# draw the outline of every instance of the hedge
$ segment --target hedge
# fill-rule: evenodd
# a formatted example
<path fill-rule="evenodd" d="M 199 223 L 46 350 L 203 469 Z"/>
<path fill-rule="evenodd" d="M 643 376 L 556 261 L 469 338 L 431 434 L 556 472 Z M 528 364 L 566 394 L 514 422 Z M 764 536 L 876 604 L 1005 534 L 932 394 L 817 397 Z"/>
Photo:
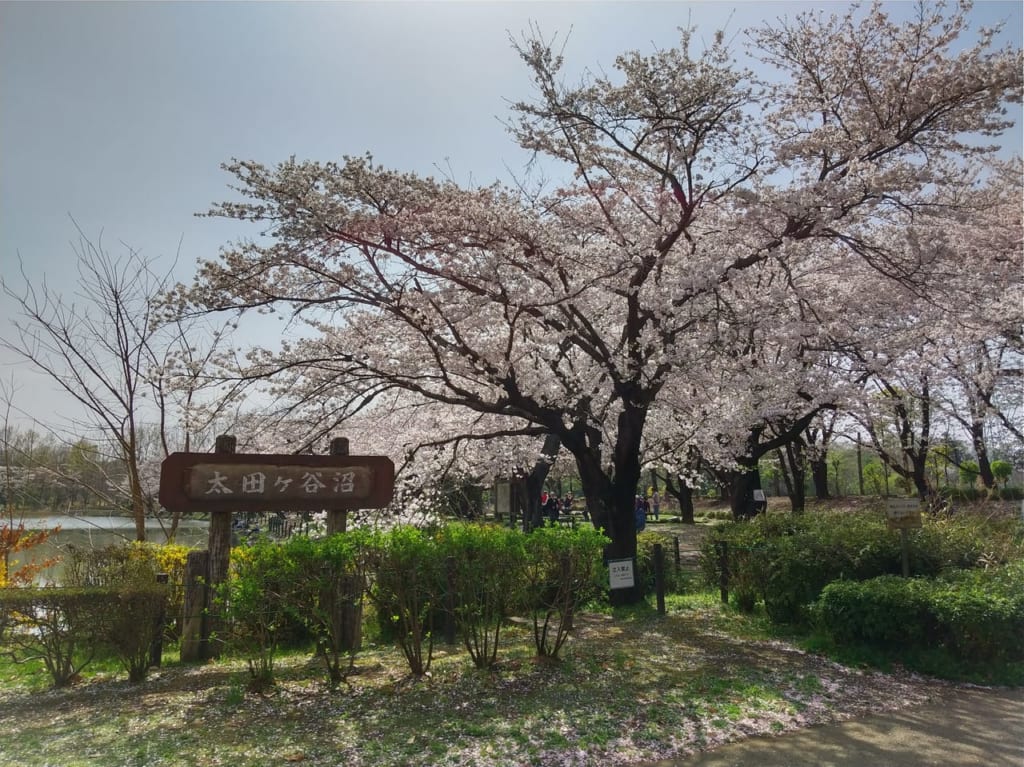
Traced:
<path fill-rule="evenodd" d="M 143 681 L 148 670 L 150 648 L 162 629 L 160 618 L 165 608 L 167 589 L 161 584 L 149 583 L 80 588 L 0 588 L 0 621 L 6 651 L 17 661 L 40 660 L 48 671 L 56 688 L 71 684 L 101 651 L 111 651 L 118 657 L 133 683 Z"/>
<path fill-rule="evenodd" d="M 927 648 L 941 645 L 954 657 L 969 661 L 1007 661 L 1024 660 L 1024 564 L 1017 563 L 992 569 L 957 573 L 938 579 L 912 578 L 885 576 L 860 582 L 838 581 L 825 586 L 813 610 L 817 626 L 839 644 L 863 643 L 889 648 Z"/>
<path fill-rule="evenodd" d="M 752 607 L 755 601 L 763 600 L 769 618 L 776 623 L 806 623 L 808 606 L 816 600 L 825 586 L 836 580 L 861 580 L 902 573 L 902 555 L 899 534 L 887 528 L 882 512 L 857 513 L 816 512 L 799 515 L 782 514 L 760 515 L 752 521 L 723 524 L 706 537 L 701 550 L 702 573 L 710 586 L 719 584 L 720 568 L 717 545 L 728 544 L 730 589 L 742 606 Z M 998 565 L 1024 556 L 1024 529 L 1018 521 L 993 521 L 967 516 L 940 517 L 926 516 L 923 529 L 910 533 L 910 568 L 913 575 L 932 577 L 958 569 Z"/>

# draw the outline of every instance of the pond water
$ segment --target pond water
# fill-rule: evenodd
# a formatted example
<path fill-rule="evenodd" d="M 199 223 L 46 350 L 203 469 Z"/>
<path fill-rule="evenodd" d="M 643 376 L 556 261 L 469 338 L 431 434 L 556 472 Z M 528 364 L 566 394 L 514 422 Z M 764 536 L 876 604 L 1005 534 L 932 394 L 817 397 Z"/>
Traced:
<path fill-rule="evenodd" d="M 12 570 L 22 563 L 31 563 L 62 555 L 69 546 L 84 548 L 101 548 L 114 544 L 127 543 L 135 539 L 135 529 L 133 519 L 124 516 L 67 515 L 58 514 L 25 518 L 26 527 L 34 530 L 51 529 L 59 525 L 62 530 L 41 545 L 26 551 L 14 553 L 11 557 Z M 189 519 L 180 521 L 175 543 L 205 549 L 208 538 L 208 521 Z M 59 583 L 63 567 L 60 562 L 40 572 L 36 581 L 42 584 Z M 147 520 L 146 528 L 148 540 L 158 543 L 165 542 L 164 532 L 156 520 Z"/>

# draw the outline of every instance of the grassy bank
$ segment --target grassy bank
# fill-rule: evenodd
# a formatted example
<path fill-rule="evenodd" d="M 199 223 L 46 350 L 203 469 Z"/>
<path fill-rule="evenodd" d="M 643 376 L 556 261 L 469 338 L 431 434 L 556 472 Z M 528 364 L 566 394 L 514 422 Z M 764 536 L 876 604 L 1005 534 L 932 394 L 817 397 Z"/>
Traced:
<path fill-rule="evenodd" d="M 948 684 L 901 673 L 891 675 L 843 666 L 771 637 L 763 619 L 720 607 L 712 594 L 670 598 L 666 617 L 644 608 L 613 614 L 589 613 L 580 617 L 562 663 L 537 663 L 528 627 L 511 623 L 496 671 L 476 671 L 461 648 L 442 648 L 429 678 L 410 680 L 397 649 L 371 645 L 357 657 L 355 672 L 336 692 L 327 689 L 307 652 L 285 655 L 277 666 L 278 686 L 262 696 L 245 692 L 247 674 L 244 661 L 226 659 L 200 666 L 184 666 L 171 659 L 144 684 L 132 688 L 112 669 L 96 672 L 71 689 L 52 691 L 43 671 L 0 664 L 0 763 L 31 765 L 250 766 L 295 763 L 306 765 L 532 765 L 636 764 L 694 752 L 749 735 L 778 733 L 814 724 L 922 702 Z"/>

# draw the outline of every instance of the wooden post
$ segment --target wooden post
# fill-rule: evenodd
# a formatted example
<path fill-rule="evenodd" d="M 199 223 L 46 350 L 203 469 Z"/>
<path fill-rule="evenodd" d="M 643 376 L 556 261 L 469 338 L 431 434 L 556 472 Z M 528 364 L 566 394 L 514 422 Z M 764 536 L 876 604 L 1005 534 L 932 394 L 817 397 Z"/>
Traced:
<path fill-rule="evenodd" d="M 653 548 L 657 612 L 662 615 L 666 613 L 665 602 L 664 554 L 662 544 L 656 543 Z"/>
<path fill-rule="evenodd" d="M 729 596 L 728 542 L 724 541 L 720 541 L 715 544 L 719 559 L 720 581 L 720 594 L 722 603 L 727 605 Z"/>
<path fill-rule="evenodd" d="M 166 606 L 167 602 L 165 593 L 155 621 L 154 634 L 153 640 L 150 647 L 150 656 L 149 665 L 152 667 L 159 667 L 162 662 L 162 643 L 166 625 Z M 169 577 L 167 573 L 158 573 L 156 577 L 157 583 L 167 585 Z"/>
<path fill-rule="evenodd" d="M 909 530 L 905 527 L 900 528 L 902 559 L 902 575 L 905 579 L 910 577 L 909 544 Z"/>
<path fill-rule="evenodd" d="M 674 555 L 675 567 L 676 573 L 679 573 L 681 569 L 681 560 L 680 541 L 678 536 L 673 536 L 674 546 Z"/>
<path fill-rule="evenodd" d="M 446 563 L 446 582 L 445 605 L 444 634 L 445 643 L 450 646 L 455 644 L 456 640 L 455 597 L 455 561 L 454 557 L 447 557 L 445 561 Z"/>
<path fill-rule="evenodd" d="M 220 653 L 220 642 L 211 641 L 221 630 L 223 623 L 219 615 L 210 611 L 219 587 L 227 581 L 230 560 L 232 512 L 214 511 L 210 516 L 208 541 L 209 563 L 207 610 L 207 619 L 203 636 L 203 642 L 206 649 L 205 658 L 217 658 Z M 215 447 L 215 454 L 235 454 L 237 441 L 234 436 L 222 435 L 217 437 Z"/>
<path fill-rule="evenodd" d="M 204 550 L 188 551 L 185 570 L 184 598 L 180 650 L 180 658 L 182 662 L 193 662 L 205 659 L 205 619 L 208 605 L 207 598 L 208 591 L 206 581 L 209 568 L 209 552 Z"/>
<path fill-rule="evenodd" d="M 343 576 L 335 588 L 340 590 L 328 603 L 331 607 L 331 619 L 341 640 L 341 648 L 354 653 L 361 649 L 362 605 L 362 592 L 365 587 L 363 576 L 359 575 Z M 347 532 L 347 510 L 327 510 L 327 535 Z M 329 453 L 333 456 L 346 456 L 350 454 L 349 439 L 342 437 L 331 439 Z"/>
<path fill-rule="evenodd" d="M 347 531 L 347 510 L 329 510 L 327 513 L 327 534 L 342 533 Z M 337 456 L 349 456 L 349 442 L 347 438 L 339 437 L 332 439 L 330 446 L 330 455 Z"/>

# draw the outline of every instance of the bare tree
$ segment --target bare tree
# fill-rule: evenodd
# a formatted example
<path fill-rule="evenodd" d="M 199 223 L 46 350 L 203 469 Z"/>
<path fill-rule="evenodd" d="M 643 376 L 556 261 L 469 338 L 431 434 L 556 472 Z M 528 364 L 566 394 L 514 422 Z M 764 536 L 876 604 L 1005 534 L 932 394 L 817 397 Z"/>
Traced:
<path fill-rule="evenodd" d="M 207 355 L 197 351 L 198 346 L 214 347 L 224 335 L 224 329 L 214 330 L 202 325 L 162 321 L 159 315 L 160 301 L 172 283 L 171 271 L 157 271 L 156 260 L 125 244 L 123 254 L 114 256 L 102 246 L 102 237 L 92 243 L 77 226 L 79 243 L 75 250 L 78 274 L 77 287 L 71 298 L 60 294 L 43 281 L 34 284 L 21 265 L 22 284 L 19 289 L 0 278 L 0 287 L 19 309 L 10 337 L 0 337 L 1 345 L 53 381 L 80 406 L 80 414 L 62 427 L 72 444 L 86 438 L 108 449 L 89 473 L 88 490 L 107 504 L 132 514 L 137 540 L 146 540 L 146 516 L 157 511 L 154 467 L 176 444 L 187 448 L 191 437 L 219 412 L 217 406 L 199 417 L 199 392 L 213 383 L 203 375 Z M 168 534 L 173 537 L 177 519 L 173 519 Z"/>

